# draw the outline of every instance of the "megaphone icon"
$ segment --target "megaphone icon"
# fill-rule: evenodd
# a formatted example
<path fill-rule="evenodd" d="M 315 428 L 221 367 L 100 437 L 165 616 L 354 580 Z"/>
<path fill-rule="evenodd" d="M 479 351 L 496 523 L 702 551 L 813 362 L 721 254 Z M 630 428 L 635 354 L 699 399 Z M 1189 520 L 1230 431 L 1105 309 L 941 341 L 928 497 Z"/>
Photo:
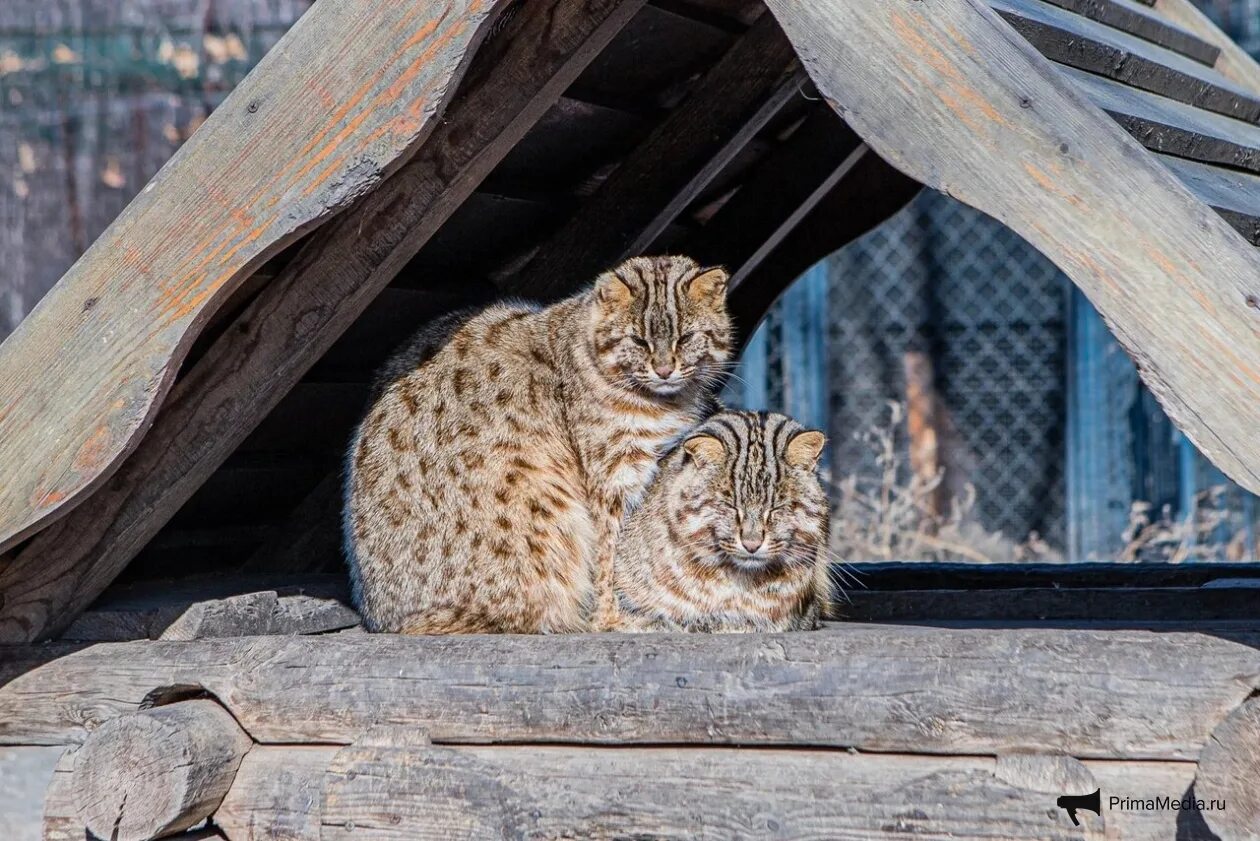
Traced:
<path fill-rule="evenodd" d="M 1057 806 L 1066 810 L 1074 825 L 1079 826 L 1080 824 L 1076 813 L 1078 809 L 1085 809 L 1101 816 L 1101 807 L 1100 788 L 1093 793 L 1086 795 L 1068 795 L 1060 796 L 1057 800 Z"/>

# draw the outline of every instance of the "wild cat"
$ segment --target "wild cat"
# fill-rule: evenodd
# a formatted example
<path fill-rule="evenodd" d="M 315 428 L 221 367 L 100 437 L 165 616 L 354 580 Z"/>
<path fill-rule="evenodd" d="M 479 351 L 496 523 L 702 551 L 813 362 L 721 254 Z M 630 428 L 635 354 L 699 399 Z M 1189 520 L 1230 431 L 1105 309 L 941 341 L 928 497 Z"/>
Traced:
<path fill-rule="evenodd" d="M 599 277 L 592 289 L 545 308 L 522 303 L 499 303 L 475 314 L 449 318 L 422 334 L 386 368 L 378 399 L 355 434 L 348 454 L 344 535 L 355 601 L 369 630 L 406 633 L 569 632 L 608 626 L 614 614 L 612 554 L 624 512 L 636 504 L 653 476 L 658 459 L 710 410 L 711 394 L 732 347 L 731 326 L 725 303 L 727 272 L 677 257 L 634 258 Z"/>
<path fill-rule="evenodd" d="M 828 593 L 828 499 L 815 470 L 825 443 L 824 435 L 780 414 L 726 411 L 715 414 L 691 433 L 664 461 L 639 508 L 630 515 L 619 537 L 615 566 L 621 617 L 618 627 L 625 630 L 744 631 L 814 630 Z"/>

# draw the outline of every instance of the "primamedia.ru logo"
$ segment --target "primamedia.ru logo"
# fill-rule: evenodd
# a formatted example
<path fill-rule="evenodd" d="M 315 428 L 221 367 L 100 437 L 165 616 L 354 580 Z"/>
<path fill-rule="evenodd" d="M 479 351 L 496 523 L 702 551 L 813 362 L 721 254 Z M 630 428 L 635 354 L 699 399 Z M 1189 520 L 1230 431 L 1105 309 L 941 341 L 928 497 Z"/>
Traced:
<path fill-rule="evenodd" d="M 1226 809 L 1226 799 L 1200 799 L 1188 797 L 1177 798 L 1168 796 L 1149 798 L 1132 798 L 1116 796 L 1108 796 L 1107 801 L 1108 808 L 1129 811 L 1160 811 L 1177 810 L 1222 811 Z"/>

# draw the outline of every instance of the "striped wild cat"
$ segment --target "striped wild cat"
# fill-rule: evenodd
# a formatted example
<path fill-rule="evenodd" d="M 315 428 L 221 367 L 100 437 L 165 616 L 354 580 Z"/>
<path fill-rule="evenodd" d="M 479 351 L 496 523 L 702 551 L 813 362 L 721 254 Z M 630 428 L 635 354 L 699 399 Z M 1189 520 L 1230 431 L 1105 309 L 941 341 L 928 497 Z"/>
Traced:
<path fill-rule="evenodd" d="M 827 562 L 829 511 L 827 497 L 815 472 L 826 438 L 781 414 L 725 411 L 714 415 L 697 428 L 664 460 L 640 507 L 630 516 L 619 538 L 615 568 L 622 629 L 732 632 L 814 630 L 829 592 Z"/>
<path fill-rule="evenodd" d="M 660 457 L 703 418 L 733 340 L 725 305 L 726 271 L 702 268 L 686 257 L 635 258 L 600 276 L 592 289 L 544 308 L 522 303 L 498 303 L 478 313 L 446 318 L 422 333 L 384 369 L 375 403 L 358 429 L 348 452 L 344 536 L 356 604 L 369 630 L 410 633 L 571 632 L 610 626 L 615 615 L 612 557 L 623 514 L 637 503 L 651 480 Z"/>

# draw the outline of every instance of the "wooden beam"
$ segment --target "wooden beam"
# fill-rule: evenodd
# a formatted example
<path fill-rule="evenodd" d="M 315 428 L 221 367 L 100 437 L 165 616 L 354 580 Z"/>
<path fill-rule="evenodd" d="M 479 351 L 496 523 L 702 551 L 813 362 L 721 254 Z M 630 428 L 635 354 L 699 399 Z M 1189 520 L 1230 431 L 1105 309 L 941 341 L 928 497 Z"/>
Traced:
<path fill-rule="evenodd" d="M 1239 86 L 1260 95 L 1260 66 L 1254 58 L 1222 31 L 1190 0 L 1154 0 L 1153 4 L 1157 14 L 1213 44 L 1221 50 L 1221 54 L 1215 63 L 1216 70 Z"/>
<path fill-rule="evenodd" d="M 989 757 L 944 757 L 852 754 L 838 751 L 748 751 L 664 748 L 611 750 L 565 747 L 521 748 L 499 747 L 451 748 L 356 745 L 340 751 L 325 778 L 321 820 L 323 841 L 356 841 L 360 839 L 485 837 L 490 838 L 616 838 L 765 837 L 794 841 L 827 837 L 890 841 L 913 835 L 964 840 L 1034 838 L 1050 841 L 1103 837 L 1104 817 L 1087 813 L 1076 828 L 1063 810 L 1052 809 L 1055 796 L 1003 781 L 995 773 L 995 760 Z"/>
<path fill-rule="evenodd" d="M 433 130 L 503 0 L 444 0 L 422 4 L 367 3 L 331 0 L 305 14 L 0 347 L 0 461 L 7 477 L 0 487 L 0 551 L 65 513 L 105 480 L 144 435 L 189 346 L 218 307 L 266 259 L 366 193 L 397 169 Z"/>
<path fill-rule="evenodd" d="M 1035 0 L 988 0 L 988 4 L 1045 56 L 1054 61 L 1101 75 L 1208 110 L 1254 123 L 1260 121 L 1260 98 L 1208 67 L 1144 40 Z"/>
<path fill-rule="evenodd" d="M 920 184 L 897 171 L 873 153 L 866 153 L 856 162 L 848 175 L 817 200 L 811 212 L 799 221 L 793 229 L 787 230 L 774 250 L 761 254 L 755 270 L 743 273 L 739 284 L 731 290 L 730 307 L 742 344 L 785 289 L 815 263 L 872 229 L 903 208 L 920 190 Z"/>
<path fill-rule="evenodd" d="M 590 0 L 579 5 L 562 0 L 542 0 L 520 15 L 480 54 L 461 93 L 413 161 L 307 243 L 281 274 L 248 306 L 240 318 L 178 384 L 140 448 L 96 495 L 67 518 L 39 535 L 0 574 L 0 641 L 35 640 L 55 635 L 92 601 L 249 433 L 465 199 L 642 4 L 643 0 Z"/>
<path fill-rule="evenodd" d="M 1051 4 L 1172 50 L 1209 66 L 1214 65 L 1221 52 L 1219 47 L 1184 29 L 1163 19 L 1159 16 L 1124 0 L 1046 0 Z"/>
<path fill-rule="evenodd" d="M 569 224 L 549 239 L 522 271 L 507 280 L 510 292 L 545 299 L 567 294 L 618 260 L 645 251 L 720 171 L 799 90 L 804 79 L 791 46 L 772 17 L 766 14 L 723 56 L 663 123 L 619 166 Z"/>
<path fill-rule="evenodd" d="M 402 636 L 367 634 L 99 644 L 26 673 L 0 688 L 0 744 L 71 743 L 100 722 L 133 710 L 158 687 L 192 684 L 219 698 L 250 736 L 259 743 L 349 743 L 380 720 L 419 730 L 441 743 L 598 743 L 837 746 L 876 751 L 987 755 L 1020 750 L 1064 753 L 1082 758 L 1194 760 L 1215 726 L 1260 685 L 1260 635 L 1042 629 L 973 630 L 840 624 L 815 633 L 734 635 Z"/>
<path fill-rule="evenodd" d="M 870 145 L 906 173 L 985 212 L 1012 228 L 1056 263 L 1082 289 L 1107 320 L 1172 419 L 1212 461 L 1245 488 L 1260 492 L 1260 306 L 1260 255 L 1107 116 L 1086 101 L 1054 67 L 979 0 L 944 0 L 931 4 L 854 4 L 831 0 L 808 4 L 767 0 L 802 55 L 820 91 Z"/>
<path fill-rule="evenodd" d="M 695 826 L 731 828 L 736 837 L 766 829 L 780 839 L 830 837 L 843 828 L 850 838 L 904 837 L 906 832 L 931 833 L 933 837 L 963 838 L 974 827 L 986 838 L 1047 838 L 1070 828 L 1072 838 L 1083 837 L 1053 801 L 1064 793 L 1123 792 L 1129 805 L 1108 803 L 1103 815 L 1081 814 L 1087 836 L 1145 839 L 1173 838 L 1189 816 L 1170 809 L 1146 808 L 1142 801 L 1184 793 L 1195 778 L 1193 762 L 1083 762 L 1062 755 L 1006 754 L 994 758 L 781 750 L 505 746 L 450 749 L 417 744 L 402 730 L 391 739 L 364 739 L 344 750 L 326 746 L 257 746 L 244 758 L 233 786 L 212 821 L 234 841 L 320 841 L 322 831 L 343 835 L 353 821 L 355 836 L 373 837 L 377 827 L 389 827 L 392 837 L 446 838 L 453 809 L 489 835 L 537 835 L 541 825 L 559 838 L 618 833 L 616 837 L 691 837 Z M 844 803 L 843 815 L 828 815 L 824 829 L 819 830 L 819 804 Z M 918 803 L 899 808 L 889 796 L 895 782 L 898 791 L 913 791 Z M 686 792 L 688 825 L 669 828 L 681 807 L 678 792 Z M 962 804 L 956 797 L 967 785 L 982 802 Z M 807 796 L 813 800 L 796 814 L 797 798 Z M 1010 815 L 1002 803 L 1009 797 L 1017 803 Z M 493 790 L 497 805 L 480 795 Z M 810 779 L 798 779 L 802 769 L 811 769 Z M 576 798 L 560 796 L 559 791 L 577 792 Z M 885 817 L 896 808 L 899 820 Z"/>

